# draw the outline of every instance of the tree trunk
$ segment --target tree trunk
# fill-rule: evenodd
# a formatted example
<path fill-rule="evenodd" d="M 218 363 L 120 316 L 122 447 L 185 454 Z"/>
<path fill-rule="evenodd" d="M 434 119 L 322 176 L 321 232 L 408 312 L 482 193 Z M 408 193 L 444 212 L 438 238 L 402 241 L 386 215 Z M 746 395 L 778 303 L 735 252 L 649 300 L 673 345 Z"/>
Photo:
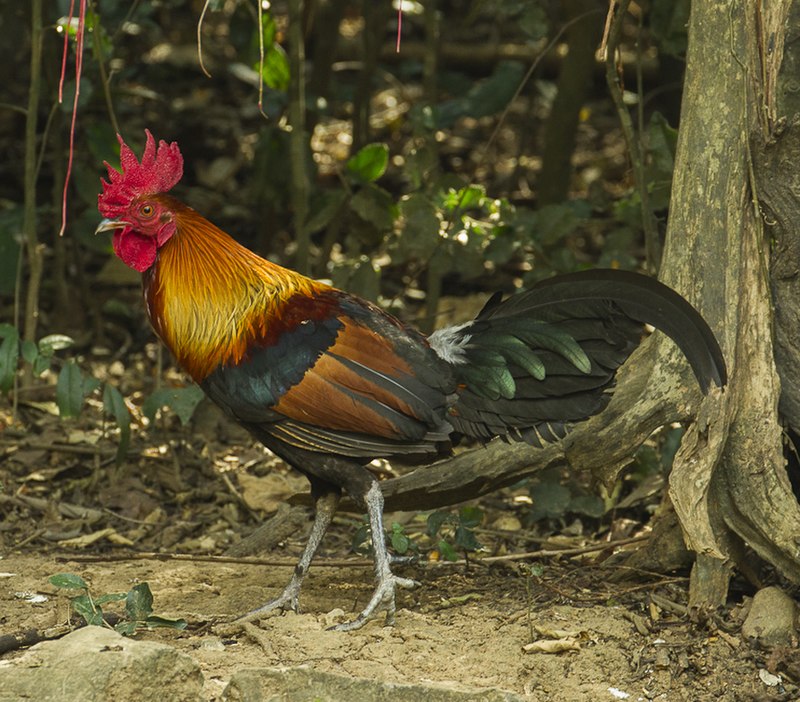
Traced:
<path fill-rule="evenodd" d="M 691 549 L 710 558 L 698 559 L 695 569 L 718 569 L 718 562 L 734 558 L 741 552 L 739 539 L 788 577 L 800 581 L 797 536 L 800 532 L 800 511 L 785 470 L 778 410 L 780 387 L 773 350 L 773 321 L 768 269 L 768 240 L 756 199 L 760 187 L 755 175 L 751 142 L 764 143 L 773 139 L 774 85 L 779 70 L 790 2 L 777 2 L 763 12 L 756 0 L 739 3 L 726 1 L 693 3 L 689 29 L 689 49 L 663 277 L 696 303 L 719 336 L 729 366 L 730 382 L 721 399 L 711 397 L 700 409 L 710 423 L 708 433 L 701 433 L 702 421 L 694 424 L 677 455 L 670 481 L 670 492 Z M 697 572 L 692 580 L 690 603 L 698 606 L 718 604 L 720 593 L 713 576 Z"/>
<path fill-rule="evenodd" d="M 563 4 L 566 20 L 573 22 L 565 33 L 568 49 L 568 53 L 561 66 L 557 83 L 557 92 L 545 125 L 542 149 L 542 166 L 537 180 L 538 206 L 561 202 L 567 199 L 573 170 L 571 157 L 574 151 L 580 111 L 584 104 L 592 76 L 597 66 L 595 54 L 602 35 L 602 16 L 595 12 L 598 8 L 595 0 L 569 0 Z"/>

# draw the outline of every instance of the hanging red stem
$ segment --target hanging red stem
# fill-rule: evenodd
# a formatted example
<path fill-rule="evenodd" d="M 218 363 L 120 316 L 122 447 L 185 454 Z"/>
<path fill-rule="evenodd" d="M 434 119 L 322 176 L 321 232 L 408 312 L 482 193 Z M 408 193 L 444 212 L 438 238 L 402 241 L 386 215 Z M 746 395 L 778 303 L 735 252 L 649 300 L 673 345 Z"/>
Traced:
<path fill-rule="evenodd" d="M 74 155 L 74 140 L 82 67 L 85 27 L 86 0 L 80 0 L 79 18 L 76 39 L 75 78 L 76 81 L 70 130 L 69 149 L 68 161 L 62 197 L 62 220 L 59 235 L 63 236 L 66 226 L 67 202 L 67 195 Z M 62 71 L 59 86 L 59 102 L 63 102 L 63 87 L 66 70 L 66 62 L 68 47 L 68 29 L 72 22 L 74 9 L 74 0 L 71 0 L 65 35 L 62 63 Z"/>

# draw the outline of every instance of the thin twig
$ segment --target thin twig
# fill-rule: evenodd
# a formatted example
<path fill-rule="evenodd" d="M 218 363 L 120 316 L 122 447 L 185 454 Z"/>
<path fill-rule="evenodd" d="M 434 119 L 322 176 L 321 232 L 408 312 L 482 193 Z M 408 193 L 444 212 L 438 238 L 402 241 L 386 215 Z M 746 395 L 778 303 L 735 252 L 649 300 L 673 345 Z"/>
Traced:
<path fill-rule="evenodd" d="M 297 563 L 296 559 L 282 558 L 269 559 L 265 558 L 240 557 L 194 554 L 185 554 L 150 552 L 123 554 L 110 554 L 97 556 L 91 555 L 55 556 L 56 562 L 101 563 L 122 562 L 143 560 L 197 562 L 295 568 Z M 373 567 L 373 560 L 363 559 L 320 559 L 314 561 L 314 567 L 342 568 L 351 567 Z"/>
<path fill-rule="evenodd" d="M 622 29 L 630 0 L 610 0 L 608 13 L 610 18 L 609 30 L 605 40 L 604 51 L 606 67 L 606 79 L 610 94 L 614 103 L 629 155 L 633 172 L 635 186 L 640 198 L 642 221 L 645 239 L 645 246 L 647 267 L 651 273 L 657 272 L 660 261 L 660 247 L 645 176 L 644 163 L 641 146 L 629 112 L 625 103 L 617 65 L 617 51 L 622 35 Z"/>
<path fill-rule="evenodd" d="M 75 88 L 70 129 L 69 148 L 69 153 L 62 197 L 62 218 L 59 236 L 63 236 L 66 228 L 67 208 L 67 198 L 74 157 L 74 137 L 75 133 L 82 72 L 83 55 L 85 31 L 86 0 L 80 0 L 78 27 L 76 36 L 75 77 Z M 72 6 L 70 12 L 70 21 L 72 18 Z M 61 100 L 61 94 L 58 99 Z"/>
<path fill-rule="evenodd" d="M 265 58 L 264 36 L 263 15 L 263 9 L 261 1 L 257 3 L 258 26 L 259 48 L 259 66 L 258 77 L 259 81 L 258 94 L 258 107 L 261 114 L 265 119 L 269 119 L 263 109 L 263 105 Z"/>
<path fill-rule="evenodd" d="M 527 552 L 470 559 L 469 564 L 507 562 L 532 559 L 582 555 L 588 553 L 607 550 L 645 541 L 649 539 L 649 535 L 645 535 L 616 541 L 606 542 L 581 547 L 562 549 L 543 549 Z M 467 565 L 466 559 L 456 561 L 444 561 L 432 562 L 431 565 Z"/>
<path fill-rule="evenodd" d="M 496 139 L 514 103 L 519 96 L 526 85 L 541 62 L 546 56 L 556 45 L 568 28 L 574 24 L 593 14 L 600 13 L 602 10 L 593 10 L 580 14 L 564 24 L 536 58 L 520 82 L 513 96 L 508 102 L 493 131 L 482 150 L 477 162 L 478 168 L 482 165 L 488 154 L 489 149 Z"/>
<path fill-rule="evenodd" d="M 212 0 L 206 0 L 202 9 L 197 25 L 197 39 L 198 61 L 202 71 L 210 79 L 211 75 L 204 65 L 202 53 L 202 26 L 205 15 L 211 1 Z M 258 1 L 259 12 L 260 14 L 261 3 Z"/>

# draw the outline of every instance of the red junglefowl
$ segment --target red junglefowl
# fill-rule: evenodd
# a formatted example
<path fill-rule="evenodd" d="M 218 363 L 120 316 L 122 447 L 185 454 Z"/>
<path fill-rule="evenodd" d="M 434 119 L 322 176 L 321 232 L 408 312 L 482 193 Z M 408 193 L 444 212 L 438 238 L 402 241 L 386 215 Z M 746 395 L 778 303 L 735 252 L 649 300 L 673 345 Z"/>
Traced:
<path fill-rule="evenodd" d="M 726 382 L 726 368 L 717 340 L 701 316 L 680 295 L 649 277 L 615 270 L 588 271 L 552 278 L 503 301 L 495 294 L 474 321 L 439 330 L 427 338 L 369 302 L 260 258 L 167 192 L 181 180 L 183 161 L 177 144 L 158 143 L 149 132 L 141 163 L 121 138 L 121 173 L 108 165 L 109 182 L 103 181 L 98 207 L 104 219 L 96 231 L 113 231 L 113 250 L 125 264 L 143 274 L 144 299 L 152 326 L 183 368 L 208 396 L 262 443 L 309 479 L 316 512 L 309 541 L 283 594 L 245 616 L 249 619 L 275 608 L 297 610 L 300 586 L 344 491 L 367 509 L 372 536 L 377 585 L 367 607 L 353 620 L 333 628 L 357 630 L 378 610 L 386 610 L 388 623 L 394 621 L 396 588 L 412 588 L 416 582 L 392 574 L 382 525 L 383 499 L 379 484 L 366 465 L 377 457 L 435 458 L 459 435 L 485 441 L 498 437 L 537 445 L 563 438 L 570 425 L 597 413 L 607 404 L 617 369 L 639 343 L 647 323 L 667 333 L 684 352 L 703 391 Z"/>

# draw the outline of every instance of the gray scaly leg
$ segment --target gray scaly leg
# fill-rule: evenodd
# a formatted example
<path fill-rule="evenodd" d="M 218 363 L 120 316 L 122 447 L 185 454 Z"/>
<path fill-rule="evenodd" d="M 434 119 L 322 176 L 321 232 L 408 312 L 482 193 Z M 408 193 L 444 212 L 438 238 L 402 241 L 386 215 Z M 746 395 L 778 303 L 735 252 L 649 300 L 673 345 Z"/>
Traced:
<path fill-rule="evenodd" d="M 390 570 L 390 561 L 385 542 L 383 527 L 383 498 L 377 481 L 372 483 L 366 494 L 365 499 L 368 510 L 374 555 L 377 585 L 369 602 L 365 608 L 354 620 L 333 626 L 331 630 L 342 631 L 352 631 L 360 628 L 380 609 L 386 609 L 386 625 L 393 625 L 396 611 L 395 592 L 397 587 L 411 589 L 419 585 L 415 580 L 395 576 Z"/>
<path fill-rule="evenodd" d="M 302 583 L 306 575 L 312 560 L 330 524 L 339 502 L 340 492 L 325 492 L 315 500 L 315 517 L 307 544 L 288 584 L 281 595 L 277 598 L 235 620 L 239 622 L 252 621 L 265 613 L 275 609 L 299 611 L 298 598 Z"/>

